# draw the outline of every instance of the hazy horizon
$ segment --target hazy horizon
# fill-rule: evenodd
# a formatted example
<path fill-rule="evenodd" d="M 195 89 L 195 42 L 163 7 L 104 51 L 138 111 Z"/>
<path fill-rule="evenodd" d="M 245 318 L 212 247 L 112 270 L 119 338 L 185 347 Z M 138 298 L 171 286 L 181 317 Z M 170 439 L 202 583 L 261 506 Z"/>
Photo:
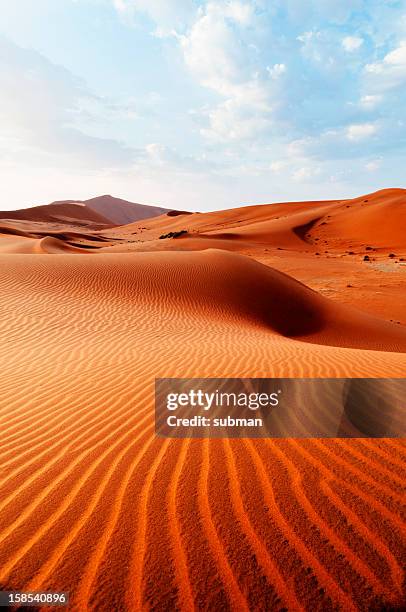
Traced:
<path fill-rule="evenodd" d="M 116 199 L 121 199 L 133 204 L 145 206 L 171 208 L 166 206 L 162 203 L 150 202 L 142 202 L 114 194 L 109 194 L 94 194 L 86 197 L 74 198 L 63 198 L 46 202 L 42 202 L 32 203 L 26 206 L 18 206 L 15 210 L 21 210 L 27 208 L 33 208 L 39 206 L 58 203 L 71 202 L 84 202 L 91 199 L 99 197 L 112 197 Z M 323 201 L 323 198 L 318 199 L 312 198 L 307 200 L 300 199 L 294 200 L 289 200 L 285 199 L 254 202 L 243 202 L 236 205 L 235 204 L 228 207 L 224 207 L 224 210 L 231 208 L 242 208 L 248 206 L 275 204 L 288 202 L 315 201 Z M 185 208 L 180 205 L 176 207 L 179 210 L 187 210 L 191 212 L 211 212 L 223 210 L 223 208 L 218 207 L 208 208 L 205 210 Z M 334 198 L 324 198 L 324 200 L 344 200 L 361 197 L 375 192 L 366 192 L 350 196 L 346 196 Z M 391 189 L 394 187 L 384 187 L 382 188 L 375 191 Z M 0 208 L 0 211 L 14 210 L 9 208 Z M 402 187 L 396 187 L 393 189 L 406 189 Z"/>
<path fill-rule="evenodd" d="M 256 203 L 351 198 L 383 188 L 404 187 L 405 150 L 404 90 L 406 83 L 406 1 L 327 0 L 322 7 L 316 1 L 210 0 L 40 0 L 36 2 L 3 0 L 0 29 L 0 80 L 2 104 L 0 114 L 0 173 L 2 184 L 1 210 L 24 208 L 78 196 L 81 201 L 104 193 L 143 204 L 202 211 L 222 209 Z"/>

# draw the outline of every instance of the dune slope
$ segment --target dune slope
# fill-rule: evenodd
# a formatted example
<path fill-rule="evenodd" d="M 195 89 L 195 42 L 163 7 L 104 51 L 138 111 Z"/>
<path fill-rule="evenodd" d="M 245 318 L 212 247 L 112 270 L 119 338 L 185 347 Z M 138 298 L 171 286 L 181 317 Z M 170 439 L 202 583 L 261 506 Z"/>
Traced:
<path fill-rule="evenodd" d="M 404 228 L 406 221 L 406 189 L 385 189 L 369 195 L 347 200 L 281 203 L 249 206 L 228 210 L 177 216 L 162 215 L 149 220 L 141 227 L 139 223 L 133 223 L 121 228 L 122 235 L 135 236 L 142 242 L 133 246 L 136 251 L 148 246 L 148 241 L 155 241 L 153 249 L 187 249 L 216 248 L 221 241 L 221 248 L 231 250 L 258 247 L 282 248 L 286 250 L 312 252 L 328 250 L 343 253 L 350 249 L 372 247 L 387 253 L 394 249 L 405 250 Z M 170 242 L 164 240 L 158 241 L 160 236 L 185 229 L 188 233 L 180 239 Z M 195 241 L 193 246 L 188 245 L 189 241 Z"/>
<path fill-rule="evenodd" d="M 128 224 L 140 220 L 164 214 L 170 212 L 166 208 L 135 203 L 108 195 L 104 195 L 84 200 L 66 200 L 56 201 L 46 205 L 42 205 L 14 211 L 6 211 L 0 212 L 0 219 L 9 219 L 42 222 L 58 222 L 76 224 L 80 226 L 87 225 L 92 228 Z"/>
<path fill-rule="evenodd" d="M 402 440 L 253 440 L 163 440 L 153 434 L 153 394 L 155 377 L 222 376 L 402 376 L 404 369 L 404 335 L 399 327 L 382 324 L 350 309 L 333 304 L 291 278 L 241 256 L 220 251 L 198 253 L 84 254 L 0 254 L 2 392 L 0 396 L 1 445 L 0 450 L 0 583 L 8 588 L 69 590 L 72 610 L 208 609 L 243 610 L 378 610 L 401 605 L 404 555 L 403 489 L 406 467 L 406 448 Z M 384 350 L 369 350 L 373 336 Z M 324 344 L 340 338 L 342 346 Z"/>
<path fill-rule="evenodd" d="M 108 227 L 112 225 L 111 221 L 81 202 L 69 202 L 52 204 L 13 211 L 4 211 L 0 212 L 0 219 L 30 221 L 48 223 L 64 223 L 74 225 L 89 227 L 93 229 L 100 227 Z"/>
<path fill-rule="evenodd" d="M 168 212 L 168 209 L 162 207 L 140 204 L 131 202 L 108 195 L 104 195 L 89 199 L 84 201 L 87 207 L 109 219 L 111 223 L 118 225 L 124 225 L 136 221 L 157 216 Z"/>

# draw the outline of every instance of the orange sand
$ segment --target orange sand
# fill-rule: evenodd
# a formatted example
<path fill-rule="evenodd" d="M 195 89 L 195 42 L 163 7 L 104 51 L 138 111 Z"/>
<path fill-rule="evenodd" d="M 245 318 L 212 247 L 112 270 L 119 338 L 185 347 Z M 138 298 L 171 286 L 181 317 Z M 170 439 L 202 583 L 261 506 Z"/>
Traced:
<path fill-rule="evenodd" d="M 154 377 L 361 377 L 403 377 L 405 372 L 406 330 L 399 322 L 404 314 L 404 276 L 406 191 L 389 190 L 349 201 L 258 206 L 206 214 L 166 215 L 112 228 L 86 227 L 83 215 L 65 222 L 64 203 L 52 219 L 2 215 L 0 230 L 1 343 L 0 448 L 0 583 L 4 589 L 70 591 L 72 610 L 283 610 L 380 610 L 402 605 L 405 528 L 403 509 L 406 459 L 405 440 L 162 440 L 153 435 Z M 185 229 L 189 232 L 176 238 L 159 239 L 160 235 Z"/>

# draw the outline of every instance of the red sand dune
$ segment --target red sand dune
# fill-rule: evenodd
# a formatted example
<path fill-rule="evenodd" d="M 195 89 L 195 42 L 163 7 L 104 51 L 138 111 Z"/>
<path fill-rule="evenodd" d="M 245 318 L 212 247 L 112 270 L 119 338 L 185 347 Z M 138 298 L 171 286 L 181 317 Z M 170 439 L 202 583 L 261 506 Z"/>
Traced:
<path fill-rule="evenodd" d="M 0 583 L 4 589 L 70 591 L 72 610 L 321 610 L 401 610 L 404 599 L 406 445 L 403 440 L 165 440 L 154 436 L 153 406 L 154 377 L 404 377 L 406 337 L 404 326 L 389 322 L 399 307 L 394 298 L 403 287 L 401 256 L 406 247 L 398 230 L 405 208 L 404 191 L 396 190 L 348 201 L 270 205 L 197 215 L 165 215 L 125 227 L 96 231 L 55 220 L 2 222 L 0 232 L 1 343 L 0 448 Z M 399 217 L 380 234 L 376 227 L 389 213 Z M 315 256 L 317 238 L 327 240 L 327 253 Z M 377 249 L 370 263 L 362 261 L 366 245 Z M 159 240 L 160 235 L 185 229 L 189 234 Z M 365 233 L 352 238 L 357 218 Z M 356 255 L 344 255 L 349 243 Z M 348 283 L 361 287 L 351 293 Z"/>
<path fill-rule="evenodd" d="M 370 246 L 389 250 L 398 247 L 405 249 L 404 227 L 406 220 L 406 189 L 386 189 L 370 195 L 350 200 L 319 202 L 299 202 L 251 206 L 210 213 L 171 217 L 164 215 L 148 220 L 145 230 L 139 233 L 140 223 L 132 223 L 121 230 L 130 233 L 135 232 L 141 238 L 157 238 L 165 231 L 178 231 L 185 228 L 188 232 L 188 236 L 182 236 L 183 243 L 192 238 L 219 240 L 229 240 L 229 248 L 233 251 L 240 240 L 256 245 L 276 246 L 296 250 L 318 250 L 325 239 L 329 247 L 338 248 Z"/>
<path fill-rule="evenodd" d="M 127 224 L 139 220 L 177 211 L 169 211 L 165 208 L 134 203 L 108 195 L 104 195 L 86 200 L 65 200 L 53 202 L 47 205 L 36 206 L 22 210 L 0 212 L 0 218 L 34 221 L 39 222 L 61 222 L 82 225 L 91 225 L 94 230 L 96 226 L 107 226 Z"/>
<path fill-rule="evenodd" d="M 405 209 L 406 199 L 406 192 L 403 188 L 379 191 L 371 195 L 353 200 L 351 205 L 347 208 L 348 204 L 336 210 L 329 221 L 331 228 L 341 240 L 353 240 L 375 246 L 394 249 L 405 246 L 405 235 L 406 213 Z M 322 231 L 329 236 L 330 227 L 326 227 Z M 320 231 L 320 236 L 324 235 Z"/>
<path fill-rule="evenodd" d="M 110 226 L 112 225 L 110 221 L 101 215 L 85 205 L 79 202 L 66 202 L 68 203 L 51 204 L 43 206 L 37 206 L 30 208 L 21 210 L 0 212 L 0 219 L 29 221 L 51 223 L 63 223 L 67 224 L 89 226 L 93 229 L 97 227 Z"/>
<path fill-rule="evenodd" d="M 168 212 L 168 209 L 160 207 L 129 202 L 120 198 L 116 198 L 109 195 L 105 195 L 89 199 L 84 201 L 85 205 L 105 217 L 109 219 L 111 223 L 118 225 L 127 224 L 142 219 L 154 217 Z"/>

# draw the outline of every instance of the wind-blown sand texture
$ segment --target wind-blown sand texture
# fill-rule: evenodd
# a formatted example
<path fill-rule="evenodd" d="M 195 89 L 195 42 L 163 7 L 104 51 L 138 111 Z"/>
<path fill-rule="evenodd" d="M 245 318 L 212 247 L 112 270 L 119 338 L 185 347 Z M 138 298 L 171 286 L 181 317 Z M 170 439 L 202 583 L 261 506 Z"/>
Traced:
<path fill-rule="evenodd" d="M 70 591 L 70 610 L 339 610 L 393 610 L 404 606 L 406 444 L 402 439 L 306 440 L 165 440 L 154 436 L 153 399 L 155 377 L 401 377 L 405 375 L 404 279 L 406 191 L 388 190 L 352 201 L 266 205 L 202 214 L 171 213 L 127 225 L 100 229 L 100 217 L 80 214 L 77 222 L 61 203 L 57 219 L 33 218 L 31 212 L 0 219 L 1 357 L 0 440 L 0 580 L 3 590 L 47 590 Z M 183 230 L 187 233 L 165 239 L 159 236 Z"/>

